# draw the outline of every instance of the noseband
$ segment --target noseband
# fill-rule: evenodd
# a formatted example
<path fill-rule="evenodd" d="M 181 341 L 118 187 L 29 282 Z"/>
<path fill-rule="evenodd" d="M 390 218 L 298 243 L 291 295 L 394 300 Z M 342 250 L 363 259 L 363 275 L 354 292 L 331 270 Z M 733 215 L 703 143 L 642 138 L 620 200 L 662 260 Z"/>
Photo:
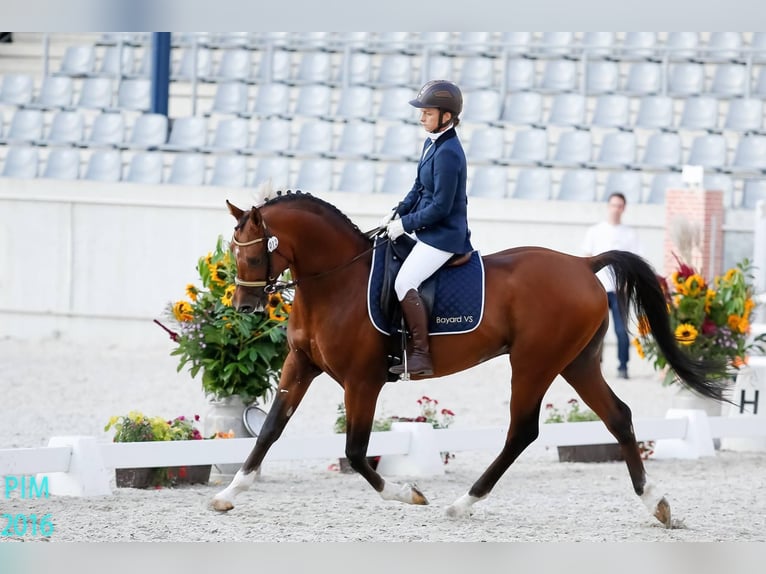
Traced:
<path fill-rule="evenodd" d="M 241 279 L 238 275 L 235 278 L 235 285 L 246 287 L 261 287 L 267 292 L 272 292 L 276 279 L 271 277 L 272 263 L 271 252 L 276 251 L 278 244 L 278 239 L 274 236 L 269 235 L 263 222 L 261 222 L 261 228 L 263 232 L 264 236 L 250 241 L 241 242 L 232 236 L 232 243 L 239 247 L 245 247 L 257 244 L 265 240 L 266 244 L 267 272 L 267 280 L 255 281 L 249 281 Z"/>

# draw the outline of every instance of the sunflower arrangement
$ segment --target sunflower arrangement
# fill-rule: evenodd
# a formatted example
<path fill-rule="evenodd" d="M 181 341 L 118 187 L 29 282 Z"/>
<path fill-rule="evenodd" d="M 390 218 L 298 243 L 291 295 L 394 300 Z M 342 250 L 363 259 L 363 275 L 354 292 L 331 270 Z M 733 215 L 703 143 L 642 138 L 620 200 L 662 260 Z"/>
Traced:
<path fill-rule="evenodd" d="M 242 314 L 232 307 L 232 299 L 235 291 L 236 263 L 230 252 L 228 244 L 219 236 L 214 251 L 199 259 L 196 267 L 201 285 L 190 284 L 186 286 L 185 298 L 169 304 L 164 314 L 176 330 L 170 329 L 158 322 L 178 345 L 170 354 L 179 357 L 178 372 L 187 365 L 193 378 L 202 370 L 202 384 L 205 392 L 217 399 L 238 395 L 248 404 L 258 399 L 268 400 L 276 387 L 288 349 L 286 338 L 286 324 L 291 308 L 290 300 L 278 293 L 270 295 L 266 311 L 262 313 Z"/>
<path fill-rule="evenodd" d="M 750 337 L 750 323 L 755 305 L 753 298 L 752 266 L 749 260 L 745 259 L 708 283 L 693 267 L 679 261 L 677 270 L 672 273 L 669 279 L 660 278 L 670 315 L 670 325 L 680 346 L 695 360 L 713 359 L 726 362 L 734 371 L 746 364 L 750 353 L 754 352 L 763 353 L 766 340 L 766 334 Z M 639 356 L 653 361 L 655 369 L 664 370 L 668 364 L 655 343 L 645 317 L 638 317 L 638 337 L 632 340 Z M 663 384 L 671 384 L 675 380 L 673 372 L 668 369 Z"/>

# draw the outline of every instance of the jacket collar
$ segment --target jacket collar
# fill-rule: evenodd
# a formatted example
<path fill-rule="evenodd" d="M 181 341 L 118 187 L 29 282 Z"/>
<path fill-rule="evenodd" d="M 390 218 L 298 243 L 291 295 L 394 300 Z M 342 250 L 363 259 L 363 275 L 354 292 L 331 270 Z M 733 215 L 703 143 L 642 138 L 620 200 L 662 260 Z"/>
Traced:
<path fill-rule="evenodd" d="M 457 136 L 457 134 L 454 128 L 450 128 L 443 133 L 430 147 L 427 152 L 423 157 L 420 162 L 421 165 L 431 158 L 435 152 L 437 148 L 447 141 Z"/>

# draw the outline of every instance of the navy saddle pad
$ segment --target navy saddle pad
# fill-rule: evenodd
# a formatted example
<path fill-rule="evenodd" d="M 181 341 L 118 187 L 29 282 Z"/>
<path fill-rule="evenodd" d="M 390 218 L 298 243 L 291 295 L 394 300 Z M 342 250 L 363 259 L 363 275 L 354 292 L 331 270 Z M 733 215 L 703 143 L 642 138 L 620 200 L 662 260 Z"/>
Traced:
<path fill-rule="evenodd" d="M 474 251 L 468 263 L 455 267 L 443 267 L 422 285 L 420 291 L 435 288 L 434 302 L 429 317 L 429 335 L 457 334 L 470 332 L 478 327 L 483 316 L 484 304 L 484 266 L 479 252 Z M 390 316 L 382 310 L 381 297 L 384 288 L 387 248 L 387 240 L 377 237 L 373 251 L 373 261 L 368 283 L 368 313 L 371 321 L 375 328 L 384 334 L 391 335 L 400 330 L 400 325 L 392 325 Z M 392 299 L 396 301 L 396 294 L 391 294 Z M 389 287 L 393 290 L 393 280 Z M 428 284 L 435 281 L 435 286 Z"/>

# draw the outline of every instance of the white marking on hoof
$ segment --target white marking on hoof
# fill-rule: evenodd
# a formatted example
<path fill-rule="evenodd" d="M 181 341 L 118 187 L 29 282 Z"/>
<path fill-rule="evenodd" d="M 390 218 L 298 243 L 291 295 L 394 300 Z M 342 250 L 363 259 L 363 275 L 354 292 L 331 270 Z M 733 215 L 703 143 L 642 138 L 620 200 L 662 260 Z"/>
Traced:
<path fill-rule="evenodd" d="M 486 497 L 479 498 L 466 493 L 459 498 L 451 505 L 446 508 L 445 511 L 446 516 L 457 518 L 468 517 L 473 514 L 472 505 Z"/>
<path fill-rule="evenodd" d="M 219 511 L 223 512 L 231 510 L 234 506 L 233 502 L 236 495 L 247 490 L 251 487 L 255 480 L 256 473 L 252 472 L 245 474 L 241 469 L 238 470 L 229 486 L 214 496 L 211 502 L 213 509 Z"/>
<path fill-rule="evenodd" d="M 383 500 L 393 500 L 409 504 L 424 505 L 429 504 L 426 498 L 416 485 L 406 483 L 402 485 L 398 485 L 394 483 L 385 482 L 383 489 L 379 494 Z"/>
<path fill-rule="evenodd" d="M 672 524 L 671 511 L 669 503 L 664 495 L 660 494 L 652 485 L 646 483 L 643 494 L 640 497 L 642 501 L 651 514 L 667 528 L 671 528 Z"/>

